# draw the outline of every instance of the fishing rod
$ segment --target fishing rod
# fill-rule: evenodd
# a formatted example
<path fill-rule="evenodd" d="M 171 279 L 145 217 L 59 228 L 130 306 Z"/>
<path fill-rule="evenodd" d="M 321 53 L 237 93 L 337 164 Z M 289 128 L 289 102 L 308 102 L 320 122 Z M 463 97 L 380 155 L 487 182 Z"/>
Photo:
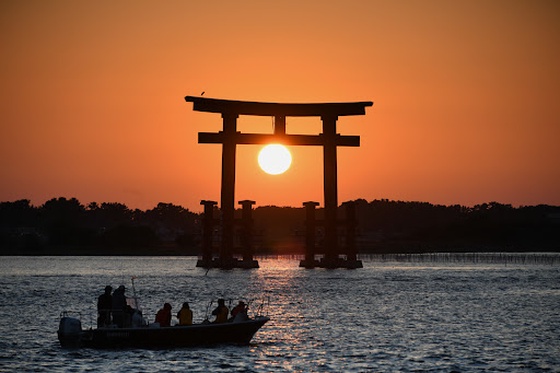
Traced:
<path fill-rule="evenodd" d="M 140 308 L 137 295 L 136 293 L 134 281 L 136 277 L 134 276 L 131 277 L 131 278 L 133 294 L 133 298 L 135 302 L 136 309 L 139 310 L 140 310 Z"/>
<path fill-rule="evenodd" d="M 210 309 L 213 302 L 213 300 L 211 300 L 208 305 L 206 309 L 205 320 L 209 320 L 209 309 Z"/>

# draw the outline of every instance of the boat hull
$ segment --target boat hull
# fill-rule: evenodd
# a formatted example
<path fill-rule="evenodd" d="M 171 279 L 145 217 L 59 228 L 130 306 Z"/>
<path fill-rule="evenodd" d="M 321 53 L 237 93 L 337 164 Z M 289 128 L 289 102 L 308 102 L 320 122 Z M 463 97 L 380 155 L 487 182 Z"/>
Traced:
<path fill-rule="evenodd" d="M 240 322 L 231 322 L 219 324 L 198 324 L 190 326 L 155 327 L 121 328 L 100 328 L 88 330 L 82 330 L 78 338 L 67 338 L 59 332 L 59 339 L 63 347 L 119 348 L 165 348 L 186 347 L 204 345 L 227 344 L 248 344 L 259 329 L 270 319 L 263 316 Z"/>

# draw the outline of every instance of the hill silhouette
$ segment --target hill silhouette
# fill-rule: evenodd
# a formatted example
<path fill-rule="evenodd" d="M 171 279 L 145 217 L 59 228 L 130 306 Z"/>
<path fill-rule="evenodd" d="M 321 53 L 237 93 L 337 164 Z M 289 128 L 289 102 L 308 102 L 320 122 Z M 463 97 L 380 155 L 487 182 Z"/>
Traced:
<path fill-rule="evenodd" d="M 130 209 L 122 203 L 91 203 L 84 207 L 76 198 L 52 198 L 40 206 L 33 206 L 27 199 L 0 203 L 0 255 L 199 255 L 202 215 L 170 203 L 161 203 L 149 210 Z M 468 207 L 457 205 L 446 206 L 420 202 L 393 201 L 384 199 L 369 201 L 360 199 L 355 201 L 358 220 L 357 237 L 359 253 L 394 253 L 500 251 L 560 251 L 560 207 L 547 205 L 514 207 L 510 205 L 493 202 Z M 264 206 L 253 211 L 256 254 L 304 254 L 305 212 L 303 208 Z M 321 219 L 322 209 L 318 209 L 318 218 Z M 341 209 L 339 216 L 345 216 Z"/>

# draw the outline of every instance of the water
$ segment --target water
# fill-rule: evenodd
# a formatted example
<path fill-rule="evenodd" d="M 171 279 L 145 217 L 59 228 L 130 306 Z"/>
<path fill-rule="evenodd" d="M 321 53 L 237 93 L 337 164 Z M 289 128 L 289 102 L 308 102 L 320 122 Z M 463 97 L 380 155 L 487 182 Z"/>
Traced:
<path fill-rule="evenodd" d="M 300 270 L 297 258 L 272 259 L 258 258 L 262 268 L 255 270 L 207 271 L 195 267 L 196 257 L 0 257 L 0 371 L 69 372 L 173 372 L 387 372 L 391 371 L 470 372 L 483 371 L 560 372 L 560 260 L 502 261 L 436 260 L 417 257 L 406 260 L 365 258 L 363 270 Z M 165 302 L 171 302 L 175 313 L 184 301 L 190 302 L 195 322 L 203 320 L 210 299 L 222 298 L 270 299 L 269 315 L 273 319 L 258 332 L 250 345 L 166 350 L 66 350 L 59 347 L 56 335 L 59 313 L 65 309 L 80 312 L 86 327 L 93 322 L 96 299 L 106 285 L 125 285 L 131 295 L 131 276 L 136 276 L 135 285 L 145 315 L 152 321 L 155 313 Z"/>

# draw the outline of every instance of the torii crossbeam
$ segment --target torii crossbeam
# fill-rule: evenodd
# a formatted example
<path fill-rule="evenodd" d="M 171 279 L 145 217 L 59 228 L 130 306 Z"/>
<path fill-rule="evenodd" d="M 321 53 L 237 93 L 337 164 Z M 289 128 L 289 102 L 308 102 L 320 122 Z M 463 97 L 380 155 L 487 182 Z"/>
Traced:
<path fill-rule="evenodd" d="M 244 144 L 257 144 L 278 143 L 286 145 L 322 146 L 324 159 L 324 188 L 325 232 L 324 261 L 327 267 L 333 267 L 339 260 L 337 226 L 338 193 L 337 188 L 337 146 L 360 146 L 360 136 L 342 136 L 336 132 L 336 122 L 340 116 L 365 115 L 365 108 L 373 105 L 373 102 L 323 103 L 276 103 L 241 101 L 186 96 L 185 101 L 193 103 L 193 110 L 221 114 L 223 121 L 223 130 L 216 133 L 199 132 L 198 143 L 222 144 L 222 171 L 221 188 L 222 238 L 219 263 L 224 263 L 224 267 L 230 267 L 233 259 L 234 233 L 236 146 Z M 252 134 L 237 132 L 237 118 L 241 115 L 275 117 L 273 134 Z M 323 133 L 316 135 L 286 134 L 286 117 L 320 117 L 323 125 Z"/>

